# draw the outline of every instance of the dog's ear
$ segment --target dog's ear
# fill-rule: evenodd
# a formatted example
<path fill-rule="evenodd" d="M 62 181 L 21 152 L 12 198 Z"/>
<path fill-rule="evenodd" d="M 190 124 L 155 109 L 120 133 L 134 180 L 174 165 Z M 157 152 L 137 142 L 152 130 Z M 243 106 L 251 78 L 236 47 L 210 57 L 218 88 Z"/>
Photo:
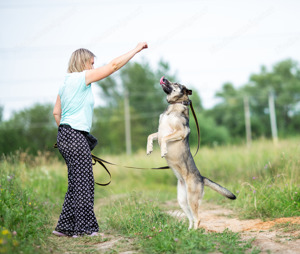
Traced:
<path fill-rule="evenodd" d="M 188 95 L 192 95 L 192 90 L 189 90 L 188 88 L 187 93 Z"/>

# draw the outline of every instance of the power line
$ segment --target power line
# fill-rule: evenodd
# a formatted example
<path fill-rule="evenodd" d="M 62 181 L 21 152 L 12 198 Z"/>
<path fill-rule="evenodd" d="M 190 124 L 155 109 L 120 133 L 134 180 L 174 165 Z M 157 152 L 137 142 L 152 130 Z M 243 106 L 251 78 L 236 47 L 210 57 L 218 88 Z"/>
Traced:
<path fill-rule="evenodd" d="M 84 0 L 86 1 L 81 1 L 73 2 L 75 1 L 70 2 L 62 1 L 57 2 L 50 1 L 47 3 L 39 1 L 37 1 L 33 3 L 25 3 L 21 1 L 17 3 L 5 3 L 0 4 L 0 8 L 3 9 L 13 9 L 32 8 L 46 8 L 53 7 L 58 8 L 64 6 L 84 5 L 85 6 L 88 4 L 99 5 L 103 6 L 104 5 L 114 5 L 118 3 L 124 3 L 124 1 L 114 1 L 110 1 Z"/>
<path fill-rule="evenodd" d="M 11 9 L 32 8 L 39 8 L 43 7 L 47 8 L 52 7 L 72 6 L 77 5 L 75 6 L 81 5 L 86 6 L 90 4 L 97 5 L 101 5 L 102 8 L 105 5 L 110 6 L 114 6 L 118 4 L 141 4 L 141 0 L 128 0 L 125 2 L 122 0 L 105 0 L 107 1 L 101 0 L 102 1 L 96 0 L 86 0 L 84 1 L 58 1 L 54 2 L 50 1 L 47 3 L 39 1 L 37 1 L 33 3 L 25 3 L 22 1 L 17 2 L 19 3 L 12 3 L 12 2 L 0 4 L 0 9 Z M 203 2 L 205 3 L 212 2 L 212 0 L 202 0 L 198 1 L 194 0 L 187 0 L 184 2 Z M 182 0 L 165 0 L 165 2 L 175 3 L 174 2 L 182 3 Z M 160 4 L 162 0 L 152 0 L 151 3 L 152 4 L 156 2 Z"/>
<path fill-rule="evenodd" d="M 44 96 L 40 97 L 42 96 L 0 96 L 0 101 L 3 100 L 13 100 L 18 101 L 22 100 L 37 99 L 47 99 L 51 98 L 52 99 L 56 99 L 57 93 L 57 92 L 52 96 L 53 95 Z M 146 94 L 143 92 L 129 92 L 129 97 L 139 96 L 143 96 Z M 157 92 L 147 92 L 147 96 L 157 95 Z M 95 97 L 97 94 L 98 93 L 94 93 Z M 29 82 L 31 83 L 33 80 Z M 39 82 L 41 81 L 36 81 Z M 1 84 L 1 80 L 0 82 Z"/>
<path fill-rule="evenodd" d="M 22 96 L 14 97 L 16 96 L 13 96 L 9 97 L 0 97 L 0 105 L 1 103 L 6 101 L 6 103 L 17 101 L 17 102 L 24 101 L 36 101 L 37 98 L 38 100 L 39 101 L 49 101 L 47 100 L 55 101 L 56 97 L 57 96 L 42 96 L 44 97 L 38 96 Z"/>
<path fill-rule="evenodd" d="M 77 47 L 77 44 L 71 44 L 65 45 L 66 44 L 62 45 L 40 46 L 28 46 L 4 47 L 0 47 L 0 54 L 3 54 L 11 52 L 16 52 L 25 50 L 32 51 L 44 51 L 55 50 L 64 51 L 67 49 L 73 48 Z M 266 39 L 283 38 L 288 36 L 292 36 L 299 35 L 300 31 L 294 31 L 296 32 L 284 33 L 279 33 L 261 34 L 257 35 L 253 34 L 249 34 L 249 35 L 246 34 L 238 38 L 239 40 L 244 39 L 256 39 L 261 38 Z M 187 39 L 177 40 L 177 43 L 181 43 L 184 42 L 189 44 L 193 41 L 214 40 L 220 40 L 225 39 L 231 37 L 229 36 L 219 36 L 215 35 L 217 36 L 211 36 L 192 38 L 187 41 L 185 40 Z M 89 42 L 85 44 L 88 45 L 98 45 L 98 43 L 96 42 Z"/>

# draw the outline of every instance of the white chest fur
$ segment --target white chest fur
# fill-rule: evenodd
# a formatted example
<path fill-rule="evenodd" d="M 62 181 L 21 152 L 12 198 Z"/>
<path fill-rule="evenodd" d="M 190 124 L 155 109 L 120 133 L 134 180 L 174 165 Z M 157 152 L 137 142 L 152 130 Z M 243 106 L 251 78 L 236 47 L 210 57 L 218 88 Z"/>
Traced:
<path fill-rule="evenodd" d="M 159 137 L 164 137 L 174 132 L 174 129 L 172 128 L 172 124 L 174 121 L 174 116 L 171 115 L 173 114 L 168 114 L 164 113 L 160 115 L 159 125 L 158 132 Z"/>

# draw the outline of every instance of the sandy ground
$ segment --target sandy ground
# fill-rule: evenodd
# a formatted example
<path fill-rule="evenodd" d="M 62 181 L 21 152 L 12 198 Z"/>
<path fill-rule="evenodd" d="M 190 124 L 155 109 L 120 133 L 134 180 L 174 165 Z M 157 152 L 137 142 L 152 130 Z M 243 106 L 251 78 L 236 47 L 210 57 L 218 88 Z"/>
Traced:
<path fill-rule="evenodd" d="M 259 219 L 247 220 L 241 220 L 237 219 L 233 212 L 230 210 L 214 204 L 203 204 L 202 209 L 200 213 L 201 217 L 201 227 L 205 228 L 206 231 L 217 232 L 222 232 L 227 228 L 234 232 L 239 232 L 244 240 L 255 238 L 254 242 L 251 245 L 256 246 L 263 252 L 260 253 L 275 253 L 296 254 L 300 254 L 300 229 L 294 231 L 284 232 L 284 228 L 280 228 L 276 225 L 285 223 L 300 224 L 300 217 L 282 218 L 264 222 Z M 170 209 L 167 213 L 179 219 L 186 217 L 180 209 Z M 166 206 L 176 207 L 175 202 L 168 202 Z"/>

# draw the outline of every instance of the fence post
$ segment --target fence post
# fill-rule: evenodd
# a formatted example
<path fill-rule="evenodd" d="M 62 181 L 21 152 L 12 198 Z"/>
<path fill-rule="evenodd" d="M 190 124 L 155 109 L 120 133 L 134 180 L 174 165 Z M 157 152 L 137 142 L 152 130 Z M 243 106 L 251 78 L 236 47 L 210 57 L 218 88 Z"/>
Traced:
<path fill-rule="evenodd" d="M 130 116 L 129 98 L 129 94 L 127 88 L 124 92 L 124 108 L 125 126 L 125 133 L 126 151 L 127 155 L 130 155 L 131 153 L 131 133 Z"/>
<path fill-rule="evenodd" d="M 244 106 L 245 122 L 246 136 L 247 146 L 250 147 L 251 145 L 252 140 L 251 129 L 251 121 L 249 101 L 249 97 L 248 96 L 244 96 Z"/>
<path fill-rule="evenodd" d="M 273 141 L 276 145 L 278 141 L 277 127 L 276 118 L 275 107 L 274 92 L 272 91 L 270 91 L 268 100 L 269 102 L 270 119 L 271 129 Z"/>

